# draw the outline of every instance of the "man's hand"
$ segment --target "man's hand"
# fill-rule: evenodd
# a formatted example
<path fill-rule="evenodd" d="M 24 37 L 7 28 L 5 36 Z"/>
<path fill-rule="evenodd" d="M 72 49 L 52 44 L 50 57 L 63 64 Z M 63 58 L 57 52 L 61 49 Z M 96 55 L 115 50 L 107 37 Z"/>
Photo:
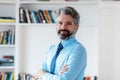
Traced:
<path fill-rule="evenodd" d="M 42 80 L 42 75 L 43 75 L 47 72 L 41 69 L 40 70 L 32 79 L 33 80 L 38 80 L 36 79 Z"/>
<path fill-rule="evenodd" d="M 68 65 L 66 64 L 64 65 L 63 65 L 58 74 L 59 76 L 63 74 L 65 71 L 66 73 L 68 69 Z"/>

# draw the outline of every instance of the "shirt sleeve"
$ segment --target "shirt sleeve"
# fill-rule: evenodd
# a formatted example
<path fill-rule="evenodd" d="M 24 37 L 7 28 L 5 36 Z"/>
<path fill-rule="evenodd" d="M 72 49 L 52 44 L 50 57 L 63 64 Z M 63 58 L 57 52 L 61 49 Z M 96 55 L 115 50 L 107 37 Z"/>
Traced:
<path fill-rule="evenodd" d="M 84 73 L 86 65 L 87 59 L 86 61 L 87 58 L 86 51 L 84 47 L 79 48 L 81 47 L 77 47 L 72 50 L 67 63 L 68 67 L 68 71 L 63 74 L 60 76 L 53 74 L 47 73 L 44 75 L 42 77 L 43 80 L 75 80 L 79 74 L 79 80 L 83 80 Z"/>

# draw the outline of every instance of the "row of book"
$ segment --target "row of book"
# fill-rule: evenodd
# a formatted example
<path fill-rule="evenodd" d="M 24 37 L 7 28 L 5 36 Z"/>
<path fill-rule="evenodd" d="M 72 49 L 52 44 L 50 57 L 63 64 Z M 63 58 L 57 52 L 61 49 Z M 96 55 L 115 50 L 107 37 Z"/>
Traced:
<path fill-rule="evenodd" d="M 28 9 L 25 9 L 21 7 L 19 9 L 19 22 L 22 23 L 55 23 L 56 21 L 56 17 L 57 15 L 55 10 L 43 10 L 39 9 L 38 11 L 32 11 Z"/>
<path fill-rule="evenodd" d="M 18 78 L 18 80 L 32 80 L 32 76 L 33 77 L 31 74 L 25 73 L 19 73 Z"/>
<path fill-rule="evenodd" d="M 4 31 L 0 31 L 0 44 L 5 44 L 3 45 L 8 44 L 14 44 L 15 42 L 15 33 L 14 28 L 11 28 L 11 29 Z"/>
<path fill-rule="evenodd" d="M 14 73 L 12 72 L 0 72 L 0 80 L 14 80 Z"/>
<path fill-rule="evenodd" d="M 14 80 L 14 72 L 0 72 L 0 80 Z"/>
<path fill-rule="evenodd" d="M 33 76 L 32 74 L 24 73 L 19 73 L 18 78 L 18 80 L 32 80 Z M 83 80 L 97 80 L 97 76 L 85 76 Z"/>
<path fill-rule="evenodd" d="M 15 23 L 15 18 L 11 17 L 1 16 L 0 19 L 0 23 Z"/>
<path fill-rule="evenodd" d="M 0 59 L 0 66 L 14 66 L 14 56 L 12 55 L 3 55 Z"/>
<path fill-rule="evenodd" d="M 85 76 L 83 80 L 97 80 L 97 76 Z"/>

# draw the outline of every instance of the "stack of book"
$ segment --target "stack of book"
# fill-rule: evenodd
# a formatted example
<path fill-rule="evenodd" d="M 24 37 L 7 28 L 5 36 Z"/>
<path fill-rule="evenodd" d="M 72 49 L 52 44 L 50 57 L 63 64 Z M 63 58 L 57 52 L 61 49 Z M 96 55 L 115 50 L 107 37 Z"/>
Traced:
<path fill-rule="evenodd" d="M 31 11 L 27 9 L 21 8 L 19 10 L 19 18 L 20 16 L 19 20 L 20 18 L 20 23 L 55 23 L 56 21 L 56 15 L 57 17 L 56 11 L 50 10 L 43 10 L 39 9 L 38 11 Z"/>
<path fill-rule="evenodd" d="M 14 28 L 12 28 L 6 31 L 0 31 L 0 44 L 4 44 L 2 45 L 9 44 L 15 44 L 15 33 Z"/>
<path fill-rule="evenodd" d="M 1 18 L 0 16 L 0 23 L 15 23 L 15 18 L 11 17 L 6 17 L 2 16 Z"/>
<path fill-rule="evenodd" d="M 14 80 L 14 73 L 12 72 L 0 72 L 0 80 Z"/>
<path fill-rule="evenodd" d="M 83 80 L 97 80 L 97 76 L 85 76 Z"/>
<path fill-rule="evenodd" d="M 0 60 L 0 66 L 14 66 L 14 56 L 12 55 L 3 55 L 1 59 Z"/>
<path fill-rule="evenodd" d="M 32 77 L 34 77 L 30 74 L 26 73 L 20 73 L 18 76 L 18 80 L 33 80 Z"/>

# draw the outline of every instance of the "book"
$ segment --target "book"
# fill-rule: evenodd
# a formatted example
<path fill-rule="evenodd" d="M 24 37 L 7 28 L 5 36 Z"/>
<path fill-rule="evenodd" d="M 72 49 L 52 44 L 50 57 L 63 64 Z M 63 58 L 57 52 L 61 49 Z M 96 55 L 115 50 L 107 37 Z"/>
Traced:
<path fill-rule="evenodd" d="M 97 80 L 97 76 L 85 76 L 83 80 Z"/>
<path fill-rule="evenodd" d="M 43 21 L 42 17 L 37 10 L 37 15 L 39 19 L 40 23 L 43 23 Z"/>
<path fill-rule="evenodd" d="M 12 28 L 6 31 L 0 31 L 0 44 L 14 44 L 15 39 L 14 41 L 15 33 L 14 28 Z"/>
<path fill-rule="evenodd" d="M 0 72 L 0 80 L 14 80 L 14 72 Z"/>
<path fill-rule="evenodd" d="M 8 42 L 8 38 L 9 32 L 7 31 L 3 31 L 2 44 L 7 44 Z"/>
<path fill-rule="evenodd" d="M 33 75 L 32 74 L 24 73 L 19 73 L 18 76 L 18 80 L 32 80 Z"/>
<path fill-rule="evenodd" d="M 2 44 L 2 43 L 3 31 L 0 31 L 0 44 Z"/>
<path fill-rule="evenodd" d="M 15 19 L 0 19 L 0 22 L 3 23 L 15 23 Z"/>
<path fill-rule="evenodd" d="M 35 23 L 40 23 L 39 19 L 37 15 L 37 12 L 35 11 L 30 12 L 32 13 L 31 16 L 32 14 L 32 18 L 34 22 Z"/>
<path fill-rule="evenodd" d="M 7 44 L 14 44 L 15 40 L 14 39 L 15 35 L 15 31 L 14 28 L 12 28 L 7 31 L 9 31 L 8 42 Z"/>
<path fill-rule="evenodd" d="M 57 13 L 57 11 L 53 10 L 48 10 L 50 17 L 52 21 L 52 23 L 56 23 Z"/>
<path fill-rule="evenodd" d="M 47 22 L 43 13 L 43 10 L 39 9 L 38 12 L 40 15 L 42 19 L 43 24 L 44 23 L 48 23 Z"/>
<path fill-rule="evenodd" d="M 14 23 L 15 22 L 15 18 L 7 16 L 0 16 L 0 22 L 3 23 L 7 22 Z"/>
<path fill-rule="evenodd" d="M 27 23 L 26 13 L 25 12 L 24 8 L 20 7 L 19 10 L 19 22 L 22 23 Z"/>
<path fill-rule="evenodd" d="M 43 10 L 43 13 L 47 22 L 48 23 L 52 23 L 51 19 L 49 15 L 48 10 Z"/>
<path fill-rule="evenodd" d="M 26 20 L 28 20 L 25 22 L 30 23 L 31 23 L 30 12 L 28 9 L 25 9 Z"/>
<path fill-rule="evenodd" d="M 0 66 L 14 66 L 14 56 L 12 55 L 3 55 L 1 59 L 0 60 Z"/>

